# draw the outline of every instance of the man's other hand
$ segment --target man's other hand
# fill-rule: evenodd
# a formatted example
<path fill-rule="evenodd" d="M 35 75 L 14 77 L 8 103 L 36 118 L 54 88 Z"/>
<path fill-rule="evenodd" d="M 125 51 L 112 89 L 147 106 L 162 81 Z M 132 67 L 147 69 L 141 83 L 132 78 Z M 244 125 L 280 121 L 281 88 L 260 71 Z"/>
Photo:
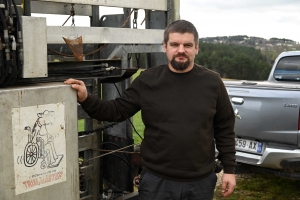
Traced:
<path fill-rule="evenodd" d="M 222 196 L 226 197 L 230 195 L 233 191 L 236 185 L 235 175 L 233 174 L 226 174 L 224 173 L 222 177 Z"/>

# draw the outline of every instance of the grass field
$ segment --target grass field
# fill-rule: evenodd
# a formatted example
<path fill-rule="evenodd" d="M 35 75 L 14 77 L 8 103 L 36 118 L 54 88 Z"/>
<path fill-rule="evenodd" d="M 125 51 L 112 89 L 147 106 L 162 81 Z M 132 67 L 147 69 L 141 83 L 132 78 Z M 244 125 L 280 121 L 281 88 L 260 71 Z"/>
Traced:
<path fill-rule="evenodd" d="M 78 120 L 78 132 L 84 131 L 84 120 Z"/>
<path fill-rule="evenodd" d="M 249 172 L 242 174 L 236 174 L 237 184 L 233 194 L 231 196 L 224 198 L 221 195 L 221 185 L 217 185 L 215 193 L 214 200 L 224 199 L 229 200 L 300 200 L 300 181 L 284 178 L 278 177 L 274 175 L 255 172 Z"/>

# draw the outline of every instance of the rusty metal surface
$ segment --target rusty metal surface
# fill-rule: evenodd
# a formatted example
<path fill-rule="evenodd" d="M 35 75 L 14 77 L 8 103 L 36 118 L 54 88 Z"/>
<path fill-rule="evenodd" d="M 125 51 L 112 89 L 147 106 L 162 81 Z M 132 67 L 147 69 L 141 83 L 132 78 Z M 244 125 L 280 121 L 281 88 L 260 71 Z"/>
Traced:
<path fill-rule="evenodd" d="M 64 40 L 72 52 L 75 57 L 77 61 L 83 61 L 83 49 L 82 36 L 79 37 L 75 39 L 70 39 L 63 37 Z"/>

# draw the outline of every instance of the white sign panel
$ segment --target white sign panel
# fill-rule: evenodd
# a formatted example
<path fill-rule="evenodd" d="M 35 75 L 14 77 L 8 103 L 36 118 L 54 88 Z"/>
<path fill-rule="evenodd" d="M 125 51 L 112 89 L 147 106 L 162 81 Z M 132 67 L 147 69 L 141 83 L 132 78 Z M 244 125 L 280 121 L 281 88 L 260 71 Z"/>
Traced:
<path fill-rule="evenodd" d="M 52 104 L 15 108 L 11 108 L 12 120 L 12 127 L 14 151 L 14 160 L 15 182 L 16 189 L 15 190 L 16 195 L 66 181 L 66 150 L 65 123 L 64 119 L 65 111 L 65 107 L 63 103 L 58 103 L 56 104 Z"/>

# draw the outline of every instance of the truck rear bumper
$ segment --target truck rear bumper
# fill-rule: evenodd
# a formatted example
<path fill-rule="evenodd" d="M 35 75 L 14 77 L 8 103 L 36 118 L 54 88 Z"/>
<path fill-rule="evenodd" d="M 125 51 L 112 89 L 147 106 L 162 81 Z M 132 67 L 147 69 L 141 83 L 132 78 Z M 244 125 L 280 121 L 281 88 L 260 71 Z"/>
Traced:
<path fill-rule="evenodd" d="M 278 169 L 284 169 L 296 171 L 300 171 L 300 149 L 290 150 L 286 150 L 270 148 L 267 147 L 264 151 L 262 155 L 253 154 L 239 151 L 236 152 L 236 158 L 237 162 L 254 165 L 256 166 L 269 168 Z"/>

